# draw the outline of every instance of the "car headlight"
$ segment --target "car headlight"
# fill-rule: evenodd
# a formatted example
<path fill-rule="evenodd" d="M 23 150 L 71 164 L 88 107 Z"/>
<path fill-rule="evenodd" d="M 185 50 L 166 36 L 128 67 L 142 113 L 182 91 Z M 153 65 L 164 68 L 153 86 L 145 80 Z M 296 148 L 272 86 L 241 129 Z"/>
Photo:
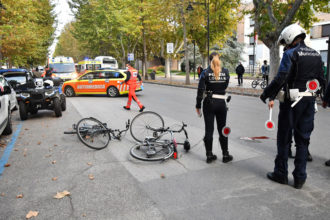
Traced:
<path fill-rule="evenodd" d="M 45 94 L 47 96 L 51 96 L 55 94 L 55 91 L 46 91 Z"/>
<path fill-rule="evenodd" d="M 22 93 L 19 95 L 23 97 L 26 98 L 30 97 L 30 93 Z"/>

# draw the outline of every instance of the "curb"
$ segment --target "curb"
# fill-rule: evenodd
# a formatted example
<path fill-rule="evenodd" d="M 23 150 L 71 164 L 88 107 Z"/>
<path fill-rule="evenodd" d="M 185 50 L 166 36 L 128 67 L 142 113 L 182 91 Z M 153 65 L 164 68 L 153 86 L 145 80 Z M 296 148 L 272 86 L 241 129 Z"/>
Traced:
<path fill-rule="evenodd" d="M 262 91 L 261 89 L 256 89 L 240 88 L 228 87 L 227 90 L 228 93 L 238 95 L 250 96 L 254 97 L 258 97 L 261 95 Z M 188 85 L 180 84 L 175 84 L 167 82 L 163 82 L 147 80 L 148 81 L 144 81 L 144 83 L 154 84 L 159 85 L 176 87 L 193 89 L 197 89 L 197 84 Z M 253 91 L 255 92 L 252 92 Z"/>

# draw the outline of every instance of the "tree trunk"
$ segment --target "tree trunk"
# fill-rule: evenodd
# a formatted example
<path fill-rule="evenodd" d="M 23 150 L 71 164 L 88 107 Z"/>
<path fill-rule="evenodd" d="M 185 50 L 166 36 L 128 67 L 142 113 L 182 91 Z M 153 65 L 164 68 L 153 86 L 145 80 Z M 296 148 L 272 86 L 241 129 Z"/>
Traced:
<path fill-rule="evenodd" d="M 203 61 L 202 66 L 203 64 L 203 69 L 206 69 L 208 66 L 208 56 L 204 56 L 203 54 L 202 58 L 203 57 L 202 63 Z"/>
<path fill-rule="evenodd" d="M 171 58 L 167 57 L 165 59 L 165 77 L 168 78 L 170 77 L 170 59 Z"/>
<path fill-rule="evenodd" d="M 122 68 L 123 69 L 127 68 L 126 67 L 125 62 L 126 64 L 126 59 L 125 55 L 121 58 Z"/>
<path fill-rule="evenodd" d="M 145 81 L 146 80 L 148 80 L 147 67 L 147 58 L 146 45 L 145 30 L 143 27 L 143 58 L 142 69 Z"/>
<path fill-rule="evenodd" d="M 178 68 L 176 68 L 180 71 L 182 71 L 181 68 L 181 63 L 182 63 L 180 59 L 178 61 Z"/>
<path fill-rule="evenodd" d="M 184 54 L 185 61 L 185 65 L 186 79 L 185 83 L 186 85 L 190 85 L 190 73 L 189 68 L 190 70 L 189 63 L 188 51 L 187 38 L 186 21 L 184 15 L 183 6 L 185 1 L 181 0 L 182 5 L 181 6 L 181 16 L 183 28 L 184 47 L 185 55 Z"/>
<path fill-rule="evenodd" d="M 271 44 L 270 51 L 270 66 L 269 79 L 272 80 L 277 73 L 279 67 L 280 61 L 279 51 L 279 47 L 275 42 Z"/>

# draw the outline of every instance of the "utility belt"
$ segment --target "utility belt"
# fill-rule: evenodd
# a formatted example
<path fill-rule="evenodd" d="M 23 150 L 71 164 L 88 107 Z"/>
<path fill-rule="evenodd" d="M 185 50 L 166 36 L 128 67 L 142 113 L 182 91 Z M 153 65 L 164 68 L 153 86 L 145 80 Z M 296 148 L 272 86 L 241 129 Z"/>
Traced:
<path fill-rule="evenodd" d="M 205 100 L 210 103 L 212 103 L 212 100 L 215 99 L 220 99 L 225 100 L 226 104 L 230 102 L 231 98 L 231 96 L 217 94 L 213 94 L 213 92 L 211 91 L 206 91 L 205 96 L 206 94 Z"/>
<path fill-rule="evenodd" d="M 298 91 L 300 90 L 296 88 L 294 89 L 289 89 L 286 91 L 281 91 L 277 94 L 276 98 L 281 102 L 284 102 L 285 98 L 286 98 L 293 102 L 291 106 L 292 107 L 293 107 L 304 97 L 317 97 L 317 92 L 318 92 L 320 88 L 319 83 L 316 79 L 312 80 L 311 80 L 306 83 L 306 91 L 302 92 Z"/>

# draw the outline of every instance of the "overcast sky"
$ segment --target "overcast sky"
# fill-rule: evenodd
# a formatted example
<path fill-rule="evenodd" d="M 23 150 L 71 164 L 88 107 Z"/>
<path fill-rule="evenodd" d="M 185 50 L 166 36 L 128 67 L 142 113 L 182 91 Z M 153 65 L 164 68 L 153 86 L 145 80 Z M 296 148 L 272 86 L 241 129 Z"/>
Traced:
<path fill-rule="evenodd" d="M 57 26 L 58 24 L 55 34 L 56 38 L 57 37 L 59 36 L 64 26 L 69 22 L 73 20 L 73 16 L 70 9 L 68 4 L 68 0 L 51 0 L 52 3 L 55 4 L 55 9 L 56 17 L 58 22 Z M 51 55 L 53 54 L 56 46 L 57 40 L 57 39 L 53 42 L 53 43 L 49 49 Z"/>

